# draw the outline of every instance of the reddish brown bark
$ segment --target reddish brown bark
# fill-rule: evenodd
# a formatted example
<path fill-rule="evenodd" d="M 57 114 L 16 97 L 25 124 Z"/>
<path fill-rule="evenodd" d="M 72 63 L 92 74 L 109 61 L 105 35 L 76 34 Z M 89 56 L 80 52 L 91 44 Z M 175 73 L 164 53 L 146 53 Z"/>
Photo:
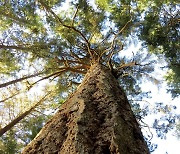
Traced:
<path fill-rule="evenodd" d="M 24 149 L 23 154 L 148 154 L 149 152 L 146 144 L 144 140 L 140 129 L 123 90 L 118 86 L 118 83 L 114 77 L 111 73 L 109 69 L 104 66 L 99 64 L 96 64 L 91 67 L 89 71 L 86 75 L 82 83 L 78 88 L 76 92 L 70 96 L 68 100 L 62 105 L 60 109 L 55 115 L 44 127 L 32 142 Z"/>

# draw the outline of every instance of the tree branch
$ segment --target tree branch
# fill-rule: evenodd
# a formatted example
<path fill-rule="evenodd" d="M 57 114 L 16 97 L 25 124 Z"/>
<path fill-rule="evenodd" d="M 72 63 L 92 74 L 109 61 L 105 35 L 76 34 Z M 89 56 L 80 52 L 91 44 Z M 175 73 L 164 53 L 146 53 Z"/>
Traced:
<path fill-rule="evenodd" d="M 128 67 L 131 67 L 136 65 L 136 64 L 135 60 L 134 62 L 129 62 L 131 63 L 124 64 L 117 68 L 119 69 L 117 70 L 126 68 Z"/>
<path fill-rule="evenodd" d="M 4 102 L 12 98 L 20 93 L 19 91 L 18 93 L 16 93 L 2 100 L 0 100 L 0 103 Z"/>
<path fill-rule="evenodd" d="M 60 59 L 57 57 L 55 57 L 55 60 L 59 63 L 66 63 L 66 62 L 70 63 L 74 63 L 81 64 L 88 69 L 90 68 L 90 65 L 87 64 L 82 62 L 83 61 L 77 61 L 71 60 L 65 59 L 67 60 L 61 59 Z"/>
<path fill-rule="evenodd" d="M 62 68 L 60 71 L 53 73 L 40 79 L 35 82 L 31 85 L 31 87 L 39 82 L 54 76 L 57 75 L 59 75 L 64 72 L 68 70 L 66 68 Z"/>
<path fill-rule="evenodd" d="M 108 51 L 112 50 L 112 53 L 115 47 L 114 44 L 115 44 L 115 40 L 117 37 L 119 35 L 126 29 L 128 25 L 132 20 L 132 18 L 118 31 L 120 32 L 116 33 L 111 43 L 111 44 L 110 48 L 107 48 L 101 55 L 102 58 L 103 54 L 107 52 Z M 112 56 L 113 55 L 108 56 L 110 57 L 108 61 L 109 61 Z M 122 50 L 122 45 L 121 48 Z M 104 40 L 103 39 L 103 41 L 104 41 Z"/>
<path fill-rule="evenodd" d="M 132 20 L 132 17 L 119 31 L 114 37 L 112 42 L 111 45 L 110 49 L 108 50 L 113 50 L 114 48 L 115 40 L 117 37 L 119 35 L 124 31 Z"/>
<path fill-rule="evenodd" d="M 27 44 L 17 45 L 6 45 L 0 44 L 0 49 L 9 49 L 24 50 L 32 50 L 30 49 L 34 48 L 46 49 L 50 46 L 46 45 L 31 45 Z"/>
<path fill-rule="evenodd" d="M 31 87 L 41 81 L 49 78 L 54 76 L 57 77 L 64 72 L 70 71 L 73 72 L 84 74 L 86 74 L 86 71 L 82 71 L 81 69 L 88 69 L 86 67 L 82 65 L 80 67 L 79 65 L 74 67 L 67 66 L 59 68 L 61 70 L 59 71 L 58 71 L 49 75 L 42 78 L 32 84 Z"/>
<path fill-rule="evenodd" d="M 78 5 L 72 19 L 72 26 L 74 26 L 74 21 L 78 12 L 79 7 Z"/>
<path fill-rule="evenodd" d="M 88 51 L 88 52 L 93 59 L 93 54 L 91 52 L 90 47 L 90 43 L 89 42 L 81 31 L 80 31 L 73 26 L 70 26 L 63 23 L 63 21 L 59 18 L 60 17 L 56 15 L 49 7 L 50 6 L 48 6 L 43 2 L 41 1 L 43 0 L 37 0 L 45 9 L 45 10 L 53 15 L 53 16 L 60 24 L 61 25 L 69 29 L 71 29 L 78 33 L 83 39 L 86 43 L 86 44 Z"/>
<path fill-rule="evenodd" d="M 45 72 L 41 72 L 31 75 L 27 76 L 17 79 L 11 81 L 1 84 L 0 83 L 0 88 L 2 88 L 10 85 L 13 84 L 20 82 L 26 79 L 28 79 L 34 77 L 35 77 L 44 73 L 46 72 L 44 71 Z"/>
<path fill-rule="evenodd" d="M 25 50 L 30 49 L 30 47 L 25 47 L 22 45 L 17 46 L 11 45 L 4 45 L 0 44 L 0 49 L 12 49 Z"/>
<path fill-rule="evenodd" d="M 7 13 L 7 11 L 3 10 L 5 11 L 0 11 L 0 14 L 5 17 L 10 18 L 12 20 L 16 22 L 20 22 L 19 23 L 28 25 L 32 26 L 33 25 L 26 20 L 15 16 L 14 16 L 11 14 Z"/>

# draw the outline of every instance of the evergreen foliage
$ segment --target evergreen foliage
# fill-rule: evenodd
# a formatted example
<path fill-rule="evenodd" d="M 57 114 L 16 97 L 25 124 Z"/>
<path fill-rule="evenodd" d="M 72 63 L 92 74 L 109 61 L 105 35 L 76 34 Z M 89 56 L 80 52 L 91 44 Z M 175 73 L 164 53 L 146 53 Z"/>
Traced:
<path fill-rule="evenodd" d="M 140 83 L 145 80 L 151 81 L 156 84 L 160 82 L 150 74 L 154 71 L 154 67 L 158 61 L 153 54 L 155 54 L 164 59 L 166 63 L 162 67 L 169 71 L 165 77 L 169 86 L 167 90 L 171 93 L 173 97 L 178 97 L 180 86 L 180 70 L 179 63 L 180 59 L 179 48 L 179 8 L 177 0 L 135 0 L 95 0 L 95 3 L 89 0 L 73 0 L 68 3 L 63 0 L 28 0 L 24 1 L 18 0 L 0 0 L 0 75 L 1 79 L 0 88 L 2 88 L 2 92 L 0 96 L 4 109 L 0 108 L 1 116 L 6 115 L 2 110 L 8 110 L 10 117 L 6 120 L 9 122 L 17 115 L 25 111 L 31 104 L 26 104 L 20 109 L 11 102 L 16 102 L 22 105 L 20 99 L 23 95 L 27 102 L 33 102 L 30 98 L 34 90 L 44 81 L 46 85 L 42 92 L 45 96 L 47 89 L 54 92 L 49 97 L 52 104 L 45 102 L 49 109 L 44 109 L 42 105 L 39 112 L 44 113 L 51 111 L 55 111 L 67 95 L 75 90 L 77 86 L 82 80 L 87 71 L 93 63 L 99 62 L 109 67 L 125 91 L 131 101 L 135 114 L 140 121 L 149 113 L 148 108 L 143 110 L 139 103 L 145 97 L 149 97 L 149 92 L 143 92 L 140 87 Z M 34 120 L 30 119 L 27 124 L 25 119 L 20 123 L 25 127 L 24 131 L 20 132 L 12 130 L 3 137 L 3 145 L 8 144 L 11 149 L 4 150 L 16 150 L 16 141 L 13 133 L 22 134 L 26 145 L 38 132 L 44 123 L 45 118 L 41 115 L 38 119 Z M 168 131 L 174 127 L 177 115 L 172 115 L 170 110 L 160 104 L 155 111 L 161 108 L 167 115 L 162 119 L 170 123 L 159 126 L 157 118 L 153 125 L 157 132 L 158 136 L 163 138 Z M 137 45 L 140 40 L 142 43 L 142 50 L 135 52 L 132 51 L 132 56 L 127 53 L 124 57 L 120 54 L 129 48 L 131 44 Z M 2 119 L 1 127 L 6 126 Z M 31 131 L 30 135 L 24 134 Z M 69 4 L 68 8 L 64 7 Z M 168 108 L 175 108 L 171 106 Z"/>

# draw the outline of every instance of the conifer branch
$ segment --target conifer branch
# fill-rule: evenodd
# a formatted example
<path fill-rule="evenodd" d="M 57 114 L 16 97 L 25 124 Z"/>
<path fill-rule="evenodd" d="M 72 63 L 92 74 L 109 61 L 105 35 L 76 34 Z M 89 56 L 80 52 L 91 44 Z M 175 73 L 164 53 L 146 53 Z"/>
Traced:
<path fill-rule="evenodd" d="M 62 73 L 67 72 L 69 71 L 78 73 L 82 74 L 86 74 L 88 72 L 86 71 L 81 70 L 84 69 L 86 70 L 87 68 L 87 67 L 83 65 L 79 65 L 74 67 L 70 67 L 68 64 L 67 66 L 59 68 L 60 71 L 58 71 L 42 78 L 38 80 L 32 84 L 31 85 L 30 89 L 33 85 L 34 85 L 41 81 L 46 80 L 44 79 L 49 79 L 51 77 L 57 77 L 61 75 Z"/>
<path fill-rule="evenodd" d="M 41 1 L 43 0 L 37 0 L 45 9 L 45 10 L 53 15 L 53 16 L 60 24 L 61 25 L 69 29 L 72 29 L 73 30 L 81 36 L 86 43 L 88 53 L 89 53 L 92 58 L 93 58 L 93 54 L 91 52 L 90 47 L 90 43 L 89 42 L 81 31 L 80 31 L 73 26 L 70 26 L 63 23 L 63 22 L 58 15 L 55 14 L 49 7 L 50 6 L 48 6 L 43 2 Z"/>
<path fill-rule="evenodd" d="M 26 20 L 22 18 L 16 17 L 18 16 L 13 16 L 12 14 L 8 13 L 6 12 L 8 11 L 0 11 L 0 14 L 5 17 L 9 18 L 14 21 L 19 23 L 28 25 L 32 26 L 33 25 Z"/>

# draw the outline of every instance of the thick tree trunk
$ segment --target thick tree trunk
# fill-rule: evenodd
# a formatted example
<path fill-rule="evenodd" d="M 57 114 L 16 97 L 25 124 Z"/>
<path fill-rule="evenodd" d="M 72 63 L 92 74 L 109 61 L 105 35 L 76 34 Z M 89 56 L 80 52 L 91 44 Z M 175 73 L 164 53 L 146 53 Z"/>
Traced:
<path fill-rule="evenodd" d="M 111 73 L 109 69 L 104 66 L 99 64 L 96 64 L 91 67 L 89 71 L 86 75 L 83 81 L 75 93 L 71 95 L 67 101 L 62 105 L 60 109 L 56 114 L 44 127 L 32 142 L 24 149 L 23 154 L 149 154 L 148 148 L 144 140 L 140 129 L 131 109 L 126 96 L 123 91 L 118 85 L 117 81 Z"/>

